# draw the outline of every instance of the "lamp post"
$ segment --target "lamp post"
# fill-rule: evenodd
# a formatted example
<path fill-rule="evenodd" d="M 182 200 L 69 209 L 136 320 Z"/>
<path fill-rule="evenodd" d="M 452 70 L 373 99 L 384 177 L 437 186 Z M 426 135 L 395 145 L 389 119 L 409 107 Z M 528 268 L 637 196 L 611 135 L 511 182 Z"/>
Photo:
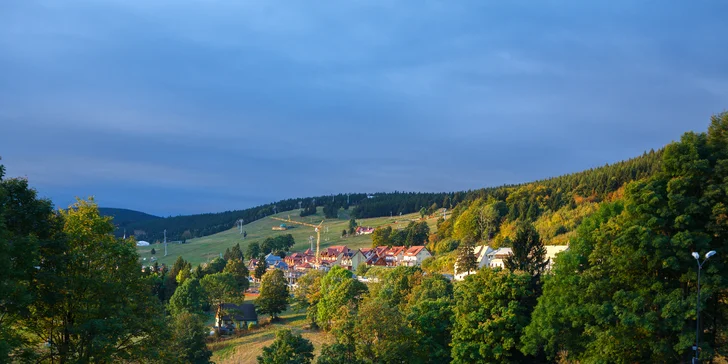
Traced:
<path fill-rule="evenodd" d="M 707 261 L 711 257 L 716 254 L 716 251 L 710 251 L 705 254 L 705 258 L 701 264 L 700 260 L 700 256 L 697 252 L 693 252 L 692 255 L 695 258 L 698 265 L 698 283 L 697 290 L 696 313 L 696 336 L 694 348 L 695 353 L 695 357 L 693 359 L 693 363 L 699 363 L 699 334 L 700 294 L 700 276 L 702 267 Z"/>

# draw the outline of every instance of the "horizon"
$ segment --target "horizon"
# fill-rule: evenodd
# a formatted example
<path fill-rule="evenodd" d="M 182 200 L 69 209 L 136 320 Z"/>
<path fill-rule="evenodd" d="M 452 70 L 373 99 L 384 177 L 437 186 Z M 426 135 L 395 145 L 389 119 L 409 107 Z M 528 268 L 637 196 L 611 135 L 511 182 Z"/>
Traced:
<path fill-rule="evenodd" d="M 705 132 L 712 116 L 728 107 L 728 49 L 720 46 L 728 28 L 722 17 L 728 5 L 717 1 L 658 8 L 626 1 L 603 3 L 529 3 L 487 4 L 479 2 L 280 4 L 225 1 L 187 3 L 110 0 L 106 2 L 4 2 L 0 8 L 0 110 L 0 155 L 10 177 L 27 177 L 31 186 L 63 209 L 79 197 L 94 195 L 99 206 L 135 210 L 162 217 L 239 210 L 290 198 L 354 192 L 451 192 L 530 182 L 615 163 L 658 149 L 689 131 Z"/>

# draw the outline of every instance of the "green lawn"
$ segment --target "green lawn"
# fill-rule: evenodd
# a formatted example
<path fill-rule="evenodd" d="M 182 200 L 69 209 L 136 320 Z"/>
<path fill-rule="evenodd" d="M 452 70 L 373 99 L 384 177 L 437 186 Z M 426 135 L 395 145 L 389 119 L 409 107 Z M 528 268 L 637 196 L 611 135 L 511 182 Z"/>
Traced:
<path fill-rule="evenodd" d="M 168 243 L 168 256 L 164 257 L 164 244 L 153 244 L 148 247 L 139 247 L 138 252 L 141 258 L 145 258 L 144 265 L 150 264 L 151 252 L 152 247 L 156 250 L 156 256 L 160 264 L 171 265 L 178 256 L 182 256 L 186 260 L 191 262 L 193 266 L 206 262 L 218 256 L 228 248 L 240 243 L 241 247 L 245 253 L 248 243 L 255 241 L 261 242 L 265 238 L 288 233 L 292 234 L 296 242 L 291 251 L 303 251 L 309 247 L 309 236 L 314 236 L 314 247 L 316 234 L 311 227 L 301 226 L 296 226 L 286 231 L 274 231 L 271 227 L 281 225 L 280 221 L 267 217 L 244 225 L 244 229 L 248 234 L 244 241 L 237 228 L 232 229 L 208 236 L 189 240 L 184 244 Z M 339 214 L 339 218 L 325 220 L 324 227 L 321 237 L 321 248 L 336 245 L 345 245 L 351 248 L 371 247 L 371 235 L 354 236 L 347 238 L 340 237 L 342 230 L 348 228 L 349 212 L 342 209 Z M 378 227 L 391 224 L 395 229 L 403 228 L 412 220 L 419 219 L 419 214 L 413 213 L 392 218 L 385 217 L 356 220 L 362 226 Z M 305 222 L 318 224 L 323 218 L 322 208 L 318 208 L 317 214 L 303 218 L 298 216 L 298 210 L 284 212 L 274 215 L 281 218 L 286 218 L 290 215 L 291 219 Z M 431 217 L 426 220 L 430 226 L 431 232 L 435 230 L 436 217 Z"/>
<path fill-rule="evenodd" d="M 303 327 L 307 324 L 305 312 L 289 311 L 282 313 L 280 321 L 258 329 L 242 337 L 212 343 L 207 346 L 213 351 L 212 361 L 218 364 L 247 363 L 256 363 L 256 357 L 262 354 L 263 347 L 271 345 L 275 338 L 275 331 L 285 328 L 290 329 L 295 333 L 299 333 L 314 344 L 314 354 L 318 354 L 323 343 L 331 343 L 334 339 L 328 334 L 321 331 L 312 331 Z M 264 322 L 268 320 L 267 316 L 263 316 L 260 321 Z"/>

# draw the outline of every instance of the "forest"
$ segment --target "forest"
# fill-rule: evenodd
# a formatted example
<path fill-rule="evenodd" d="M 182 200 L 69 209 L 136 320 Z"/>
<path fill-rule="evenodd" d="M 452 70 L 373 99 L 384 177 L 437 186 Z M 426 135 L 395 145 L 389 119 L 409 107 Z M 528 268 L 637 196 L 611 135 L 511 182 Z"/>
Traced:
<path fill-rule="evenodd" d="M 110 218 L 102 215 L 93 200 L 80 200 L 66 209 L 57 210 L 22 178 L 5 178 L 4 166 L 0 171 L 0 362 L 116 362 L 209 363 L 208 330 L 201 314 L 223 308 L 225 303 L 241 303 L 251 273 L 262 281 L 256 308 L 274 320 L 287 308 L 306 312 L 310 330 L 326 331 L 332 339 L 320 347 L 321 356 L 313 357 L 313 345 L 297 333 L 282 331 L 258 358 L 258 363 L 431 363 L 690 362 L 696 340 L 696 309 L 700 307 L 698 354 L 704 362 L 723 360 L 728 349 L 725 247 L 728 236 L 728 112 L 713 117 L 706 133 L 689 132 L 662 149 L 625 162 L 529 184 L 442 195 L 442 202 L 421 198 L 420 210 L 429 203 L 452 206 L 452 214 L 439 222 L 435 233 L 411 224 L 406 235 L 378 234 L 377 239 L 423 240 L 426 235 L 437 256 L 456 255 L 460 269 L 471 269 L 475 244 L 507 245 L 514 250 L 503 268 L 483 268 L 461 281 L 452 281 L 428 267 L 364 268 L 355 273 L 376 279 L 364 284 L 351 272 L 336 266 L 327 272 L 310 270 L 291 291 L 281 271 L 261 266 L 249 273 L 242 250 L 237 246 L 207 264 L 193 267 L 181 258 L 171 266 L 142 270 L 132 238 L 120 239 Z M 550 271 L 544 261 L 544 243 L 564 236 L 570 248 L 556 256 Z M 717 252 L 702 268 L 698 295 L 698 271 L 693 252 L 701 258 L 709 251 Z M 285 238 L 268 244 L 271 250 L 288 246 Z M 287 200 L 297 208 L 299 200 Z"/>

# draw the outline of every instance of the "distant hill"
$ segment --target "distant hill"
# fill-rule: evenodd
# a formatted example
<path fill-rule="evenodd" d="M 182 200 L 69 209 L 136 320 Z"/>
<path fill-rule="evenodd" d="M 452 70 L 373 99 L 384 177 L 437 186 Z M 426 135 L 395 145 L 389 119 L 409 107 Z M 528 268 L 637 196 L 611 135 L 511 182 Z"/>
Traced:
<path fill-rule="evenodd" d="M 296 210 L 300 207 L 305 211 L 318 207 L 352 208 L 351 215 L 357 218 L 372 218 L 419 212 L 423 207 L 428 214 L 441 207 L 453 209 L 462 203 L 461 208 L 478 199 L 508 201 L 509 220 L 528 218 L 534 220 L 547 210 L 556 211 L 565 206 L 575 205 L 584 199 L 595 202 L 602 200 L 628 182 L 650 176 L 658 170 L 662 151 L 650 151 L 636 158 L 575 173 L 527 183 L 486 188 L 468 191 L 433 193 L 401 192 L 369 194 L 365 193 L 345 194 L 289 199 L 245 209 L 221 212 L 160 218 L 151 217 L 146 219 L 119 216 L 117 235 L 121 237 L 124 228 L 139 239 L 154 241 L 163 239 L 163 230 L 167 230 L 167 240 L 184 240 L 206 236 L 230 229 L 241 219 L 247 224 L 279 212 Z M 519 187 L 530 186 L 543 186 L 545 192 L 540 197 L 530 193 L 517 193 L 509 198 Z"/>
<path fill-rule="evenodd" d="M 117 227 L 117 235 L 120 231 L 122 235 L 125 228 L 129 236 L 133 234 L 133 226 L 146 222 L 159 219 L 163 219 L 161 217 L 133 210 L 118 208 L 111 208 L 103 207 L 98 209 L 102 216 L 109 216 L 113 218 L 113 222 Z"/>

